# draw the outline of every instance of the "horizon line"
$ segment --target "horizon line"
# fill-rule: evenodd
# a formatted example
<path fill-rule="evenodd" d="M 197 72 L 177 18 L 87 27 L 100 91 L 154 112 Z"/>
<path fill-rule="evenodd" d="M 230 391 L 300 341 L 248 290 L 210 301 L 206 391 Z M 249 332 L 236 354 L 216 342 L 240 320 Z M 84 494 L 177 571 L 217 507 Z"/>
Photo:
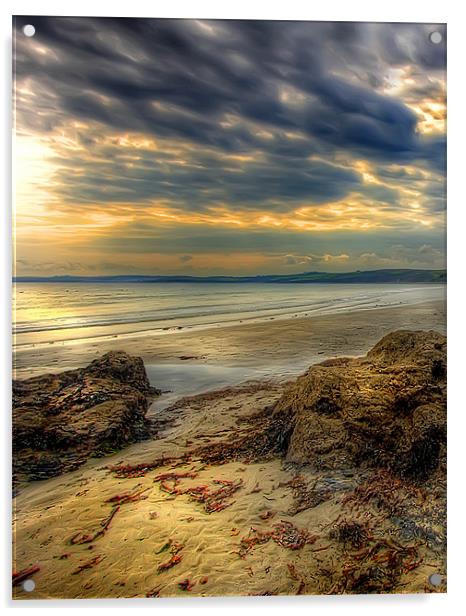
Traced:
<path fill-rule="evenodd" d="M 125 274 L 98 274 L 94 275 L 76 274 L 31 275 L 20 275 L 12 276 L 12 282 L 19 282 L 27 280 L 79 279 L 84 280 L 130 278 L 163 279 L 183 278 L 186 279 L 235 279 L 268 278 L 283 278 L 298 277 L 310 275 L 335 277 L 362 274 L 367 274 L 388 273 L 392 274 L 401 273 L 426 273 L 446 274 L 446 268 L 379 268 L 381 269 L 359 270 L 351 270 L 340 272 L 318 271 L 314 270 L 290 273 L 250 274 L 210 274 L 206 275 L 186 274 Z"/>

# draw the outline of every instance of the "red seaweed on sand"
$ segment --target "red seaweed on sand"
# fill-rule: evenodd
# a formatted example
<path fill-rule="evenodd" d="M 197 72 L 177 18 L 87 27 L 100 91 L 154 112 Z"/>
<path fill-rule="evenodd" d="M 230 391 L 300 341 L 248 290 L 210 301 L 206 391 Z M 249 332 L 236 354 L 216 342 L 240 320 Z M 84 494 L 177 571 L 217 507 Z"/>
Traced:
<path fill-rule="evenodd" d="M 161 490 L 175 496 L 187 494 L 192 500 L 203 503 L 206 513 L 211 513 L 220 511 L 232 505 L 232 501 L 228 502 L 232 495 L 240 489 L 243 485 L 243 479 L 238 479 L 234 481 L 226 479 L 214 479 L 213 483 L 221 487 L 214 489 L 205 484 L 189 487 L 183 489 L 178 487 L 181 479 L 197 477 L 198 473 L 194 471 L 180 472 L 175 472 L 171 471 L 157 475 L 153 481 L 159 481 Z"/>
<path fill-rule="evenodd" d="M 182 556 L 178 554 L 175 554 L 166 562 L 159 565 L 157 569 L 159 573 L 160 573 L 167 570 L 171 568 L 177 564 L 182 561 Z"/>
<path fill-rule="evenodd" d="M 74 571 L 71 573 L 74 575 L 81 573 L 84 570 L 92 568 L 98 564 L 103 560 L 103 556 L 97 555 L 96 557 L 80 566 Z"/>
<path fill-rule="evenodd" d="M 141 463 L 133 465 L 129 464 L 109 465 L 107 468 L 114 473 L 115 478 L 136 478 L 145 476 L 149 472 L 157 468 L 169 465 L 173 467 L 183 465 L 190 461 L 190 455 L 184 455 L 178 458 L 170 457 L 165 457 L 163 456 L 150 462 Z"/>
<path fill-rule="evenodd" d="M 40 570 L 40 565 L 34 565 L 30 567 L 22 570 L 18 572 L 13 572 L 12 577 L 12 583 L 14 587 L 19 584 L 23 581 L 27 579 L 32 575 Z"/>
<path fill-rule="evenodd" d="M 148 488 L 142 490 L 130 492 L 125 492 L 121 494 L 118 494 L 106 500 L 105 502 L 110 503 L 115 503 L 119 505 L 130 502 L 135 502 L 146 499 L 148 497 L 142 495 L 150 489 Z"/>
<path fill-rule="evenodd" d="M 181 562 L 182 556 L 178 553 L 184 548 L 184 544 L 180 542 L 169 539 L 167 543 L 159 550 L 159 553 L 163 552 L 168 549 L 172 555 L 169 560 L 159 565 L 157 570 L 160 573 L 169 569 Z"/>
<path fill-rule="evenodd" d="M 114 507 L 109 515 L 100 522 L 101 528 L 93 534 L 84 534 L 80 532 L 76 533 L 72 538 L 71 536 L 70 543 L 73 545 L 80 545 L 88 543 L 91 543 L 95 540 L 104 535 L 107 531 L 113 518 L 119 510 L 120 506 L 118 505 Z"/>
<path fill-rule="evenodd" d="M 304 529 L 299 529 L 290 522 L 282 521 L 273 526 L 273 530 L 262 531 L 252 527 L 248 536 L 241 539 L 240 546 L 238 553 L 241 558 L 245 558 L 247 554 L 251 552 L 255 546 L 266 543 L 271 539 L 280 546 L 287 549 L 295 550 L 303 548 L 307 544 L 314 544 L 318 536 L 310 534 L 308 530 Z"/>
<path fill-rule="evenodd" d="M 195 582 L 193 582 L 188 578 L 178 583 L 178 585 L 182 590 L 187 591 L 191 591 L 195 584 Z"/>

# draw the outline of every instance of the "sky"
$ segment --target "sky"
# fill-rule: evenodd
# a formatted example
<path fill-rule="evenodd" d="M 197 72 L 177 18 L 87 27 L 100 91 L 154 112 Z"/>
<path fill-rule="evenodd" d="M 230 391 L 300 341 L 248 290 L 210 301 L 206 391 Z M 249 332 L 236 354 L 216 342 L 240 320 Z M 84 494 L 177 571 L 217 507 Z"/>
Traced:
<path fill-rule="evenodd" d="M 16 275 L 215 274 L 243 275 L 316 271 L 346 271 L 388 268 L 441 268 L 445 267 L 446 29 L 442 24 L 405 24 L 32 17 L 14 18 L 14 230 Z M 30 22 L 37 29 L 34 38 L 25 37 L 21 28 Z M 431 32 L 442 33 L 439 45 L 430 41 Z"/>

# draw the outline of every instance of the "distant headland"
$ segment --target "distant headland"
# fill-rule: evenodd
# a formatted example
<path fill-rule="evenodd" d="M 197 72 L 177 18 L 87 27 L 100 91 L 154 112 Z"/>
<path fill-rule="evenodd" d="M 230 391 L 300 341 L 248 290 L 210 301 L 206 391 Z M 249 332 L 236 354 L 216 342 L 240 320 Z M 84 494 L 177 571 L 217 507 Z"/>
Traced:
<path fill-rule="evenodd" d="M 155 275 L 124 275 L 102 276 L 81 276 L 69 275 L 47 276 L 19 276 L 13 277 L 13 282 L 56 283 L 281 283 L 285 284 L 290 283 L 391 283 L 395 284 L 406 283 L 446 283 L 446 269 L 380 269 L 379 270 L 344 272 L 333 273 L 327 272 L 310 272 L 290 274 L 243 276 L 221 276 Z"/>

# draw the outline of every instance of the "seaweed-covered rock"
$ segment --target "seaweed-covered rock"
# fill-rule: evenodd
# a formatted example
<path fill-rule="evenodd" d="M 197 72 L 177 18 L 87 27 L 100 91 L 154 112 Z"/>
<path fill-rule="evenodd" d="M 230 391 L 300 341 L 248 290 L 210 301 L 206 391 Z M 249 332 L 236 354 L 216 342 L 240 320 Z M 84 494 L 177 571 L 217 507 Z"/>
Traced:
<path fill-rule="evenodd" d="M 389 468 L 403 476 L 418 480 L 426 480 L 445 460 L 446 424 L 446 337 L 434 331 L 400 331 L 386 335 L 365 357 L 332 359 L 313 366 L 286 389 L 274 409 L 274 417 L 282 423 L 285 417 L 292 430 L 286 454 L 288 462 L 309 463 L 322 468 L 343 468 L 358 465 Z"/>
<path fill-rule="evenodd" d="M 148 435 L 148 425 L 146 415 L 151 399 L 160 393 L 150 385 L 142 359 L 120 352 L 109 352 L 86 367 L 57 374 L 49 374 L 25 380 L 13 382 L 13 467 L 15 478 L 40 479 L 56 475 L 79 466 L 91 455 L 101 455 Z"/>

